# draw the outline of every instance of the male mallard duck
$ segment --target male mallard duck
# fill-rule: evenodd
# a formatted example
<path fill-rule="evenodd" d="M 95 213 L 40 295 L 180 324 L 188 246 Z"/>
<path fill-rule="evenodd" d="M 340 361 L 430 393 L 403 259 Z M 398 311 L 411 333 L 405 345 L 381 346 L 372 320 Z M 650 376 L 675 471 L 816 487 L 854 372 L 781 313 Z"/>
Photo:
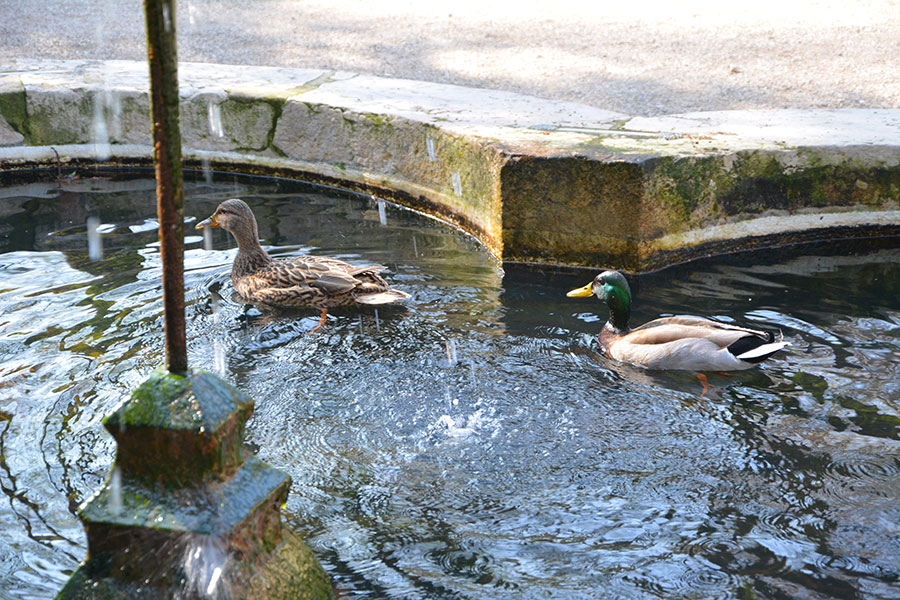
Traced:
<path fill-rule="evenodd" d="M 233 235 L 238 245 L 238 252 L 234 261 L 231 276 L 234 289 L 248 301 L 286 307 L 319 308 L 322 312 L 317 330 L 325 321 L 328 308 L 361 304 L 385 304 L 408 298 L 410 294 L 391 288 L 378 273 L 386 268 L 380 265 L 357 267 L 333 258 L 306 255 L 285 259 L 273 260 L 259 244 L 257 221 L 250 207 L 240 199 L 232 198 L 221 203 L 211 217 L 197 224 L 195 228 L 221 227 Z"/>
<path fill-rule="evenodd" d="M 616 271 L 604 271 L 586 286 L 566 293 L 571 297 L 588 297 L 594 294 L 608 305 L 610 318 L 599 334 L 600 344 L 607 355 L 620 361 L 651 369 L 706 371 L 723 371 L 748 369 L 790 344 L 784 340 L 781 332 L 762 331 L 695 317 L 668 317 L 656 319 L 632 330 L 628 328 L 632 298 L 629 286 L 624 276 Z"/>

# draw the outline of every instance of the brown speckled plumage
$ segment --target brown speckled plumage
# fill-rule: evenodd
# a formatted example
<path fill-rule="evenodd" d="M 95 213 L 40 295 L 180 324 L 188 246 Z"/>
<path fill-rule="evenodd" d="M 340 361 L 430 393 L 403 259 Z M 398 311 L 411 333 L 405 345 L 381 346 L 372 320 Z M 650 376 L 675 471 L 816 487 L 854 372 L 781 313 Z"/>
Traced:
<path fill-rule="evenodd" d="M 384 304 L 408 298 L 409 294 L 391 288 L 378 273 L 386 267 L 380 265 L 357 267 L 333 258 L 306 255 L 288 259 L 273 260 L 259 244 L 257 222 L 249 206 L 240 199 L 230 199 L 221 203 L 213 215 L 197 225 L 197 229 L 219 226 L 232 233 L 238 245 L 238 253 L 234 261 L 231 276 L 234 289 L 247 300 L 277 306 L 317 308 L 323 309 L 360 304 Z"/>

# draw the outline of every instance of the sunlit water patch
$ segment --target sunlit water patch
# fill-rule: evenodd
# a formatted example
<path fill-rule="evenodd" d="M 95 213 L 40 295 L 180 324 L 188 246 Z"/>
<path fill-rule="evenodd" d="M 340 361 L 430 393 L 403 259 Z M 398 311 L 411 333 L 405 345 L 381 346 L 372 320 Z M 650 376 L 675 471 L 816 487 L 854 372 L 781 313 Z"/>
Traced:
<path fill-rule="evenodd" d="M 708 394 L 692 373 L 654 373 L 608 362 L 597 354 L 595 335 L 607 316 L 599 302 L 564 297 L 594 274 L 505 272 L 471 239 L 438 223 L 377 200 L 286 182 L 217 176 L 187 184 L 185 274 L 190 365 L 220 374 L 256 399 L 247 442 L 265 460 L 294 478 L 285 516 L 319 556 L 344 598 L 900 598 L 900 402 L 900 251 L 888 248 L 817 256 L 797 251 L 762 260 L 715 260 L 633 279 L 636 323 L 666 314 L 699 314 L 781 328 L 793 346 L 759 368 L 730 375 L 711 374 Z M 85 539 L 74 510 L 107 478 L 115 448 L 100 421 L 163 361 L 160 271 L 152 180 L 83 180 L 11 186 L 0 192 L 0 514 L 0 598 L 52 598 L 85 554 Z M 309 336 L 317 311 L 278 311 L 245 305 L 232 295 L 229 273 L 235 250 L 230 236 L 217 229 L 206 241 L 189 227 L 233 195 L 247 200 L 257 213 L 263 244 L 277 257 L 309 252 L 361 264 L 384 263 L 392 285 L 413 295 L 406 306 L 332 311 L 324 331 Z M 191 573 L 201 588 L 222 575 L 201 563 Z"/>

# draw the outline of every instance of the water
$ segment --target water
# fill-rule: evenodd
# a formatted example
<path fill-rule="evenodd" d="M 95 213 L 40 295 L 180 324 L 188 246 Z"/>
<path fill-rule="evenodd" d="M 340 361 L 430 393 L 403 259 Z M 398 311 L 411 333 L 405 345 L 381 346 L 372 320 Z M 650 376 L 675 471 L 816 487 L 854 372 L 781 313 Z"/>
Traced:
<path fill-rule="evenodd" d="M 594 274 L 505 272 L 471 239 L 425 218 L 370 198 L 337 194 L 283 181 L 216 176 L 187 184 L 186 213 L 194 224 L 226 197 L 241 196 L 255 208 L 264 245 L 279 256 L 308 252 L 388 266 L 391 284 L 414 295 L 406 308 L 332 312 L 324 332 L 307 336 L 318 320 L 317 311 L 272 312 L 242 305 L 232 297 L 228 275 L 235 248 L 227 233 L 215 230 L 208 249 L 189 224 L 185 257 L 190 365 L 218 373 L 256 398 L 256 411 L 248 425 L 248 441 L 261 458 L 294 477 L 285 520 L 310 543 L 345 598 L 900 598 L 900 250 L 891 247 L 846 253 L 840 247 L 709 261 L 634 279 L 635 323 L 666 314 L 704 314 L 781 328 L 794 346 L 756 370 L 711 376 L 708 394 L 691 373 L 651 373 L 607 362 L 596 354 L 595 334 L 607 316 L 598 301 L 565 298 L 565 292 L 590 280 Z M 52 598 L 85 554 L 85 537 L 73 511 L 108 477 L 115 446 L 99 422 L 163 360 L 162 313 L 152 180 L 83 180 L 9 185 L 0 196 L 0 598 Z M 104 242 L 101 255 L 91 261 L 87 241 L 88 217 Z M 197 586 L 213 587 L 219 575 L 197 561 Z"/>

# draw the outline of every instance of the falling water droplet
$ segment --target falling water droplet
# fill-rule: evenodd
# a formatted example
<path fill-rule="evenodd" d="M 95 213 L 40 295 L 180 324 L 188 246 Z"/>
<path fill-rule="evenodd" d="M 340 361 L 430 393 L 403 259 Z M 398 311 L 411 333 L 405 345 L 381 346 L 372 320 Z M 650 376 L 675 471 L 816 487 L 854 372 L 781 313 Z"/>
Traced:
<path fill-rule="evenodd" d="M 448 365 L 452 367 L 456 365 L 457 361 L 457 351 L 455 339 L 448 339 L 446 342 L 446 350 L 448 361 Z"/>
<path fill-rule="evenodd" d="M 112 470 L 110 480 L 108 502 L 108 509 L 111 515 L 116 516 L 120 515 L 123 507 L 122 505 L 121 474 L 120 469 L 117 467 Z"/>
<path fill-rule="evenodd" d="M 378 206 L 378 211 L 380 224 L 384 226 L 388 223 L 386 221 L 385 202 L 382 200 L 378 200 L 377 204 Z"/>
<path fill-rule="evenodd" d="M 201 166 L 204 179 L 205 183 L 210 184 L 212 183 L 212 171 L 210 167 L 210 162 L 208 157 L 202 155 L 201 160 Z"/>
<path fill-rule="evenodd" d="M 189 26 L 193 27 L 196 23 L 196 16 L 197 8 L 194 4 L 189 2 L 187 11 L 188 13 L 188 22 Z"/>
<path fill-rule="evenodd" d="M 104 19 L 100 18 L 91 19 L 94 24 L 94 50 L 101 51 L 105 49 L 105 43 L 106 23 Z"/>
<path fill-rule="evenodd" d="M 451 176 L 451 180 L 454 193 L 457 196 L 462 196 L 461 176 L 458 172 L 454 172 Z"/>
<path fill-rule="evenodd" d="M 211 313 L 213 317 L 213 322 L 218 322 L 220 314 L 219 297 L 218 293 L 214 291 L 211 291 L 210 296 L 210 301 Z"/>
<path fill-rule="evenodd" d="M 454 406 L 454 398 L 449 385 L 445 384 L 444 391 L 445 400 L 448 407 Z M 449 421 L 448 423 L 451 427 L 455 427 L 455 421 L 449 415 L 445 415 Z"/>
<path fill-rule="evenodd" d="M 107 88 L 104 93 L 105 104 L 108 111 L 109 123 L 109 132 L 111 140 L 114 141 L 121 138 L 121 116 L 122 110 L 120 97 Z"/>
<path fill-rule="evenodd" d="M 213 342 L 214 368 L 215 373 L 221 376 L 225 376 L 225 352 L 222 340 L 217 338 Z"/>
<path fill-rule="evenodd" d="M 203 249 L 210 252 L 213 248 L 212 230 L 210 227 L 206 227 L 202 229 L 203 243 Z"/>
<path fill-rule="evenodd" d="M 88 255 L 90 260 L 101 260 L 103 257 L 103 251 L 102 238 L 98 230 L 102 221 L 97 217 L 88 217 L 87 222 L 87 231 Z"/>
<path fill-rule="evenodd" d="M 172 28 L 171 25 L 171 16 L 169 10 L 168 4 L 162 4 L 162 8 L 163 28 L 165 32 L 170 32 Z"/>
<path fill-rule="evenodd" d="M 222 124 L 221 109 L 219 104 L 210 101 L 208 104 L 208 121 L 210 133 L 218 137 L 223 137 L 224 133 Z"/>
<path fill-rule="evenodd" d="M 93 97 L 92 141 L 96 158 L 100 160 L 107 160 L 111 155 L 105 110 L 105 100 L 103 92 L 96 92 Z"/>

